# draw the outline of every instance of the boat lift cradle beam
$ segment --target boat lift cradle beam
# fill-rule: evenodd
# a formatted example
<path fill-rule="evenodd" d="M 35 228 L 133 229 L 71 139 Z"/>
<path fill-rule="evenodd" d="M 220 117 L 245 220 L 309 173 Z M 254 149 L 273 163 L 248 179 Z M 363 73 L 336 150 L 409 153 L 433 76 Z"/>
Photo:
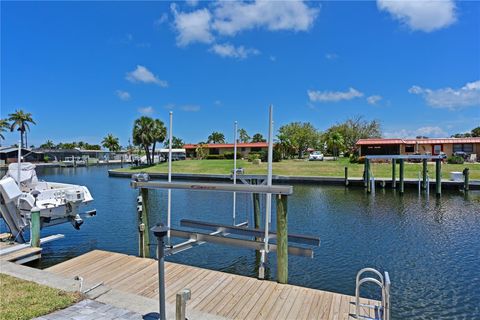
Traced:
<path fill-rule="evenodd" d="M 139 181 L 131 180 L 131 187 L 136 189 L 140 188 L 149 189 L 180 189 L 198 191 L 213 191 L 228 192 L 249 193 L 270 194 L 289 195 L 293 194 L 293 186 L 281 186 L 277 185 L 273 186 L 259 185 L 246 185 L 218 183 L 199 183 L 177 182 L 144 181 Z"/>
<path fill-rule="evenodd" d="M 202 229 L 216 231 L 221 234 L 225 234 L 226 233 L 246 236 L 250 236 L 258 238 L 264 238 L 264 229 L 251 229 L 242 227 L 219 224 L 205 222 L 186 219 L 182 219 L 179 224 L 183 227 L 189 227 Z M 303 244 L 315 246 L 320 246 L 320 240 L 318 237 L 306 236 L 307 235 L 288 234 L 288 241 Z M 269 232 L 269 239 L 276 239 L 276 232 Z"/>
<path fill-rule="evenodd" d="M 231 238 L 205 233 L 180 230 L 174 228 L 170 229 L 172 237 L 184 238 L 189 240 L 179 245 L 174 246 L 170 249 L 166 250 L 168 254 L 174 254 L 185 250 L 202 243 L 206 242 L 239 247 L 257 250 L 263 250 L 266 244 L 262 241 L 259 241 L 235 238 Z M 293 246 L 288 246 L 288 253 L 293 255 L 313 258 L 313 251 L 312 249 Z M 277 251 L 277 245 L 273 244 L 269 244 L 269 251 Z"/>

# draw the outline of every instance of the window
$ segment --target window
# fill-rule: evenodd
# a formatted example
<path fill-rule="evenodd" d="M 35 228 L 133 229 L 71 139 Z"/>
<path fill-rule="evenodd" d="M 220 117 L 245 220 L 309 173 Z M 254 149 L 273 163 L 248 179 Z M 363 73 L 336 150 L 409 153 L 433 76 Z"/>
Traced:
<path fill-rule="evenodd" d="M 258 152 L 262 150 L 262 148 L 260 147 L 252 147 L 251 150 L 251 152 Z"/>
<path fill-rule="evenodd" d="M 473 144 L 454 144 L 453 147 L 453 152 L 458 152 L 473 153 Z"/>
<path fill-rule="evenodd" d="M 405 152 L 412 152 L 416 151 L 414 149 L 414 145 L 406 145 L 405 148 Z"/>
<path fill-rule="evenodd" d="M 218 155 L 219 153 L 219 149 L 217 148 L 210 148 L 210 150 L 209 154 L 212 155 Z"/>
<path fill-rule="evenodd" d="M 241 152 L 245 152 L 246 150 L 245 146 L 244 148 L 243 146 L 241 149 Z"/>
<path fill-rule="evenodd" d="M 442 153 L 442 145 L 438 144 L 434 145 L 433 146 L 433 154 L 436 155 L 440 154 L 441 151 Z"/>

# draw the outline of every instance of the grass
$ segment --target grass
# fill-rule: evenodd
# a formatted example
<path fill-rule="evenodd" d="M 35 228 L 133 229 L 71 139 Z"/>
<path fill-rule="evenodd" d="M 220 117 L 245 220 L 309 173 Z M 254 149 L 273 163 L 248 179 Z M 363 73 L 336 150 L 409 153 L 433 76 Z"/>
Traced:
<path fill-rule="evenodd" d="M 347 158 L 341 158 L 336 161 L 316 161 L 294 160 L 285 160 L 273 164 L 273 174 L 292 176 L 319 176 L 344 177 L 344 168 L 348 166 L 349 177 L 362 177 L 363 173 L 363 164 L 350 164 Z M 229 174 L 233 166 L 233 160 L 187 160 L 185 161 L 176 161 L 172 163 L 172 173 L 215 174 Z M 442 166 L 442 177 L 445 179 L 449 178 L 449 172 L 454 171 L 463 171 L 467 166 L 470 170 L 470 180 L 480 179 L 480 163 L 450 164 L 443 163 Z M 148 167 L 118 169 L 118 171 L 135 173 L 136 172 L 159 173 L 166 173 L 168 169 L 167 163 L 163 163 Z M 237 160 L 237 167 L 244 167 L 246 174 L 266 174 L 267 164 L 263 163 L 259 165 L 255 165 L 250 162 L 242 160 Z M 376 178 L 387 178 L 391 177 L 391 164 L 385 163 L 374 163 L 372 166 L 373 173 Z M 422 164 L 405 162 L 405 178 L 418 178 L 418 174 L 422 169 Z M 435 171 L 435 163 L 428 163 L 429 178 L 433 179 Z M 397 164 L 397 180 L 398 178 L 398 166 Z"/>
<path fill-rule="evenodd" d="M 44 315 L 67 307 L 82 299 L 79 293 L 70 293 L 13 277 L 4 274 L 0 274 L 0 319 L 30 319 Z"/>

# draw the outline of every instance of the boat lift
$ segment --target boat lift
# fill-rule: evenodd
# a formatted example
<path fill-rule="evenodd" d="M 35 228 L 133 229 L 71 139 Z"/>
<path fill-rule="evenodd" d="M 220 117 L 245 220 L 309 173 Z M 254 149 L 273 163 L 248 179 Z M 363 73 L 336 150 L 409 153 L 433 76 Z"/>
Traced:
<path fill-rule="evenodd" d="M 169 148 L 168 181 L 150 181 L 148 174 L 142 173 L 133 175 L 131 185 L 134 189 L 168 189 L 167 222 L 167 243 L 165 254 L 169 255 L 177 253 L 208 242 L 258 250 L 261 254 L 261 260 L 259 272 L 259 278 L 264 278 L 268 253 L 272 251 L 277 252 L 277 258 L 282 260 L 278 267 L 284 275 L 279 278 L 279 282 L 287 283 L 288 273 L 288 254 L 306 257 L 313 257 L 313 248 L 289 245 L 289 242 L 309 246 L 320 246 L 320 238 L 310 236 L 287 234 L 287 213 L 286 196 L 293 194 L 293 186 L 272 185 L 273 132 L 272 108 L 270 106 L 269 127 L 268 171 L 265 184 L 251 185 L 237 184 L 236 145 L 237 121 L 233 127 L 235 132 L 234 155 L 233 184 L 175 182 L 171 182 L 171 157 Z M 233 225 L 229 225 L 184 219 L 180 221 L 180 226 L 203 230 L 199 231 L 182 230 L 171 226 L 171 189 L 199 191 L 228 192 L 233 193 Z M 236 197 L 237 193 L 252 194 L 264 194 L 266 198 L 265 207 L 265 219 L 264 228 L 249 228 L 248 221 L 236 224 Z M 269 229 L 271 221 L 271 204 L 272 194 L 277 197 L 277 216 L 282 215 L 282 221 L 277 224 L 277 232 L 271 232 Z M 170 237 L 188 239 L 182 243 L 171 245 Z M 171 147 L 172 127 L 172 115 L 170 111 L 170 120 L 169 141 Z M 233 234 L 237 237 L 228 237 Z M 274 239 L 276 243 L 269 242 Z M 144 230 L 148 229 L 144 225 Z"/>

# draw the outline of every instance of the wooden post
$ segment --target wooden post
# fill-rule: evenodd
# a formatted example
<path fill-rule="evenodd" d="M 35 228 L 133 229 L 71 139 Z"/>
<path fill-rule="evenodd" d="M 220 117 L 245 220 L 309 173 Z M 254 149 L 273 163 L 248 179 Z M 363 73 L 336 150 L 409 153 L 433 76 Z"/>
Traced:
<path fill-rule="evenodd" d="M 392 188 L 395 189 L 396 187 L 396 159 L 392 159 Z"/>
<path fill-rule="evenodd" d="M 427 159 L 423 159 L 422 164 L 423 162 L 422 175 L 422 189 L 425 190 L 426 190 L 427 186 L 426 187 L 427 181 L 427 171 L 428 173 L 427 164 Z"/>
<path fill-rule="evenodd" d="M 370 193 L 370 164 L 369 159 L 365 158 L 364 181 L 365 179 L 364 184 L 367 189 L 367 192 Z"/>
<path fill-rule="evenodd" d="M 469 191 L 469 168 L 465 168 L 463 171 L 464 179 L 464 191 Z"/>
<path fill-rule="evenodd" d="M 150 227 L 149 229 L 148 214 L 148 189 L 143 188 L 139 190 L 142 197 L 142 209 L 140 217 L 139 225 L 140 241 L 140 256 L 146 258 L 150 258 L 149 242 L 150 244 L 149 237 L 149 233 Z"/>
<path fill-rule="evenodd" d="M 346 165 L 345 170 L 345 186 L 348 186 L 349 183 L 348 178 L 348 168 Z"/>
<path fill-rule="evenodd" d="M 277 280 L 279 283 L 286 284 L 288 281 L 288 232 L 287 209 L 287 196 L 283 195 L 278 195 L 276 203 L 277 225 Z"/>
<path fill-rule="evenodd" d="M 191 291 L 188 289 L 183 289 L 183 290 L 176 294 L 176 312 L 175 319 L 178 320 L 186 320 L 186 302 L 191 299 Z"/>
<path fill-rule="evenodd" d="M 31 246 L 34 247 L 40 247 L 40 212 L 37 208 L 33 208 L 31 212 L 30 223 L 30 230 Z"/>
<path fill-rule="evenodd" d="M 399 165 L 400 165 L 399 169 L 400 181 L 399 180 L 400 186 L 400 193 L 403 194 L 404 192 L 404 159 L 399 159 Z"/>
<path fill-rule="evenodd" d="M 441 195 L 441 161 L 440 159 L 436 159 L 436 195 L 439 196 Z"/>

